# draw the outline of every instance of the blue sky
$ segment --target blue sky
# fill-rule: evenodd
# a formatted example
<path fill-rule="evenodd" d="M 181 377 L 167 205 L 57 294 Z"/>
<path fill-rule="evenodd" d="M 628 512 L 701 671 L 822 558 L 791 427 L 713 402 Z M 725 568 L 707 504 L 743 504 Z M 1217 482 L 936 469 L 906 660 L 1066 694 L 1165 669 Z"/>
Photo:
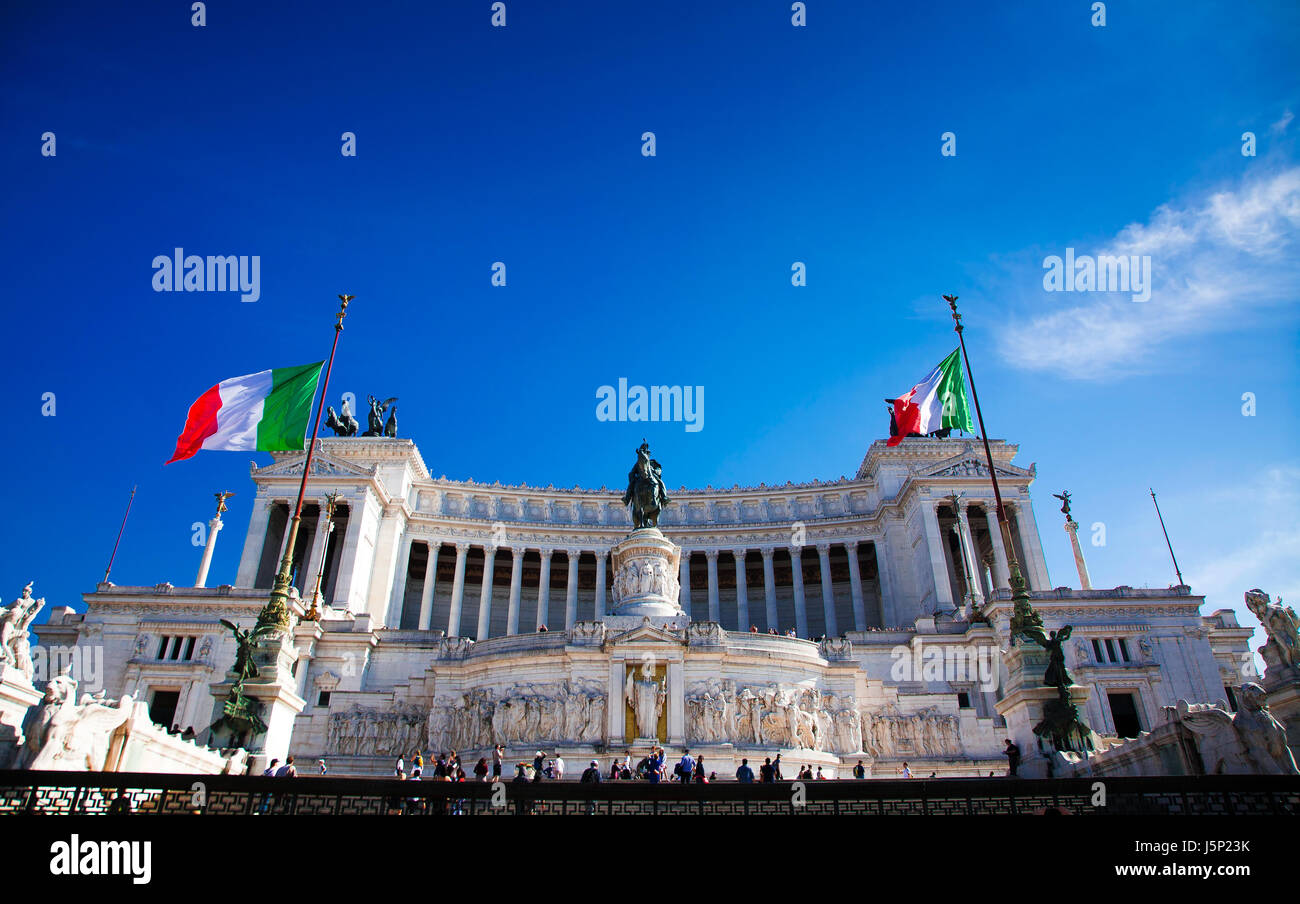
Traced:
<path fill-rule="evenodd" d="M 1295 3 L 1108 3 L 1105 27 L 1091 26 L 1090 2 L 873 4 L 808 0 L 807 27 L 792 28 L 788 1 L 673 5 L 507 0 L 507 27 L 492 28 L 487 0 L 453 4 L 209 3 L 206 27 L 191 26 L 189 3 L 5 8 L 0 113 L 6 270 L 7 505 L 0 526 L 0 587 L 8 600 L 31 578 L 51 605 L 77 603 L 102 575 L 131 485 L 141 488 L 112 577 L 120 584 L 191 583 L 198 560 L 190 524 L 210 518 L 214 490 L 235 489 L 211 582 L 232 581 L 252 495 L 247 454 L 208 452 L 164 469 L 190 402 L 219 379 L 324 357 L 338 292 L 355 293 L 330 392 L 398 396 L 401 433 L 415 439 L 435 476 L 558 486 L 618 484 L 645 434 L 674 488 L 849 476 L 888 424 L 879 400 L 906 390 L 956 344 L 941 293 L 959 294 L 990 434 L 1021 444 L 1020 464 L 1038 463 L 1037 511 L 1054 584 L 1077 582 L 1050 492 L 1071 489 L 1079 522 L 1106 524 L 1107 545 L 1087 548 L 1095 585 L 1167 586 L 1174 578 L 1146 489 L 1156 486 L 1184 574 L 1213 608 L 1236 607 L 1249 587 L 1299 597 L 1296 250 L 1300 231 L 1300 26 Z M 1045 293 L 1043 259 L 1066 251 L 1150 255 L 1156 288 L 1146 304 L 1108 293 Z M 152 259 L 179 246 L 194 254 L 259 255 L 262 299 L 248 305 L 230 293 L 154 293 Z M 622 377 L 633 383 L 705 386 L 705 428 L 596 421 L 596 388 Z M 807 264 L 807 286 L 791 286 L 792 262 Z M 506 262 L 507 286 L 490 285 L 493 262 Z M 342 132 L 356 133 L 357 156 L 340 154 Z M 957 156 L 941 156 L 941 134 L 955 133 Z M 55 132 L 57 156 L 41 156 L 43 132 Z M 657 156 L 641 155 L 643 131 L 655 132 Z M 1241 154 L 1245 131 L 1256 134 L 1256 156 Z M 41 416 L 46 392 L 56 393 L 56 416 Z"/>

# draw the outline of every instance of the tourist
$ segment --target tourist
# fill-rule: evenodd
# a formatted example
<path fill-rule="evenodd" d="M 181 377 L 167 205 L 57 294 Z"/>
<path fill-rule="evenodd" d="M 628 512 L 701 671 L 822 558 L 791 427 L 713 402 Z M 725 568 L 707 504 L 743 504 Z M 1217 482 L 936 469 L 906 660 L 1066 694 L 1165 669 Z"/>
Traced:
<path fill-rule="evenodd" d="M 558 781 L 563 779 L 565 769 L 565 765 L 562 756 L 557 752 L 554 762 L 553 771 L 553 778 Z"/>
<path fill-rule="evenodd" d="M 695 768 L 695 763 L 687 748 L 679 762 L 675 771 L 679 779 L 683 783 L 689 783 Z"/>
<path fill-rule="evenodd" d="M 589 765 L 580 776 L 580 783 L 589 784 L 597 784 L 601 782 L 601 778 L 599 766 L 597 760 L 592 760 Z M 594 815 L 595 811 L 595 804 L 593 799 L 588 799 L 586 809 L 587 815 Z"/>
<path fill-rule="evenodd" d="M 413 771 L 418 769 L 422 772 L 423 771 L 424 763 L 422 755 L 420 750 L 416 750 L 412 762 Z"/>
<path fill-rule="evenodd" d="M 621 768 L 619 760 L 616 759 L 612 761 L 609 777 L 610 780 L 619 780 L 621 777 Z"/>
<path fill-rule="evenodd" d="M 271 793 L 263 793 L 259 801 L 258 807 L 256 812 L 260 815 L 264 814 L 268 811 L 271 800 Z M 274 777 L 276 773 L 279 762 L 278 758 L 273 758 L 268 766 L 261 774 L 262 777 Z"/>
<path fill-rule="evenodd" d="M 663 776 L 664 754 L 660 748 L 656 747 L 652 749 L 647 766 L 647 779 L 653 784 L 658 784 Z"/>
<path fill-rule="evenodd" d="M 825 780 L 825 776 L 823 773 L 822 767 L 818 765 L 816 775 L 816 780 Z"/>
<path fill-rule="evenodd" d="M 502 775 L 503 758 L 506 748 L 502 745 L 498 744 L 494 749 L 493 756 L 493 766 L 492 775 L 494 780 L 499 779 Z"/>
<path fill-rule="evenodd" d="M 757 628 L 756 625 L 751 624 L 750 631 L 750 633 L 759 633 Z"/>
<path fill-rule="evenodd" d="M 747 758 L 745 758 L 736 772 L 736 778 L 738 782 L 745 783 L 753 783 L 754 779 L 754 775 L 751 767 L 749 767 Z"/>
<path fill-rule="evenodd" d="M 416 814 L 422 811 L 423 798 L 415 795 L 408 795 L 405 799 L 405 815 L 411 815 Z M 422 769 L 413 767 L 409 782 L 422 782 Z"/>
<path fill-rule="evenodd" d="M 517 764 L 516 769 L 517 769 L 516 776 L 512 779 L 512 783 L 525 783 L 530 781 L 526 774 L 526 764 L 522 762 Z"/>
<path fill-rule="evenodd" d="M 907 762 L 903 762 L 901 772 L 902 777 L 906 779 L 910 779 L 913 777 L 911 771 Z"/>
<path fill-rule="evenodd" d="M 534 758 L 532 767 L 533 771 L 533 782 L 541 782 L 543 775 L 543 770 L 545 763 L 545 756 L 542 750 L 538 750 Z"/>
<path fill-rule="evenodd" d="M 288 756 L 284 765 L 275 773 L 275 777 L 280 778 L 293 778 L 297 777 L 297 771 L 294 765 L 294 755 Z"/>
<path fill-rule="evenodd" d="M 781 769 L 781 756 L 779 752 L 772 763 L 774 777 L 774 781 L 782 781 L 783 777 Z"/>
<path fill-rule="evenodd" d="M 548 629 L 546 625 L 543 624 L 538 627 L 538 633 L 547 633 Z"/>
<path fill-rule="evenodd" d="M 400 780 L 405 778 L 404 760 L 402 755 L 400 753 L 396 759 L 394 773 L 395 777 Z"/>
<path fill-rule="evenodd" d="M 929 777 L 931 779 L 937 778 L 937 772 L 932 772 Z"/>
<path fill-rule="evenodd" d="M 487 762 L 485 757 L 481 757 L 476 764 L 474 768 L 474 773 L 476 780 L 482 782 L 487 780 L 488 772 Z"/>
<path fill-rule="evenodd" d="M 629 762 L 625 759 L 620 768 L 620 772 L 619 776 L 620 780 L 633 780 L 633 774 Z"/>
<path fill-rule="evenodd" d="M 760 783 L 775 783 L 775 771 L 770 758 L 765 758 L 764 764 L 760 768 Z"/>
<path fill-rule="evenodd" d="M 327 774 L 328 768 L 325 760 L 322 758 L 318 760 L 318 768 L 319 774 L 323 776 Z"/>
<path fill-rule="evenodd" d="M 853 775 L 855 779 L 865 779 L 865 767 L 863 761 L 860 759 L 855 766 L 853 770 Z"/>
<path fill-rule="evenodd" d="M 1016 778 L 1021 758 L 1021 752 L 1019 747 L 1011 740 L 1007 738 L 1004 753 L 1008 760 L 1009 768 L 1008 776 Z"/>
<path fill-rule="evenodd" d="M 278 758 L 273 758 L 270 762 L 269 766 L 263 771 L 262 776 L 265 777 L 271 777 L 275 776 L 277 766 L 279 762 Z"/>
<path fill-rule="evenodd" d="M 772 636 L 778 636 L 777 630 L 773 627 L 769 627 L 767 633 Z"/>
<path fill-rule="evenodd" d="M 702 757 L 696 757 L 695 767 L 693 775 L 695 781 L 701 783 L 707 781 L 705 774 L 705 770 Z"/>

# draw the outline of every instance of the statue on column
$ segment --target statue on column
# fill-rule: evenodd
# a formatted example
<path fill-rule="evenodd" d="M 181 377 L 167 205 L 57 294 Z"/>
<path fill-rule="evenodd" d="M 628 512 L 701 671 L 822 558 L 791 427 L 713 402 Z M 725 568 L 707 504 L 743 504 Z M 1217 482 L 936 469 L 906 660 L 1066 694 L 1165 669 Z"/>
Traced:
<path fill-rule="evenodd" d="M 23 588 L 21 596 L 0 614 L 0 665 L 10 665 L 22 671 L 30 682 L 34 675 L 34 669 L 30 655 L 30 645 L 28 634 L 30 626 L 45 604 L 45 599 L 33 599 L 31 592 L 34 581 L 29 583 Z"/>
<path fill-rule="evenodd" d="M 644 439 L 637 451 L 637 462 L 629 473 L 628 486 L 622 501 L 624 505 L 631 505 L 633 522 L 636 529 L 657 527 L 658 516 L 670 502 L 662 476 L 662 466 L 652 458 L 649 446 Z"/>
<path fill-rule="evenodd" d="M 373 396 L 367 396 L 370 409 L 368 417 L 368 429 L 362 437 L 384 437 L 384 414 L 398 399 L 394 397 L 381 401 Z M 394 420 L 394 433 L 395 431 L 395 418 Z"/>
<path fill-rule="evenodd" d="M 654 679 L 654 666 L 652 660 L 646 660 L 641 667 L 639 678 L 636 670 L 629 671 L 625 688 L 625 700 L 632 709 L 637 729 L 638 738 L 658 738 L 658 724 L 667 700 L 666 681 L 657 683 Z"/>

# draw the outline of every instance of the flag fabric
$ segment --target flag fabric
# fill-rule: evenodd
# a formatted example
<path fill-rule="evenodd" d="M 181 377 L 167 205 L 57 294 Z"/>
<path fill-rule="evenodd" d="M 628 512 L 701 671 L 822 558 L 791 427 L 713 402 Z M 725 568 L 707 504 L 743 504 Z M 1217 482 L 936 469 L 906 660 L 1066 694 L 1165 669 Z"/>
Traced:
<path fill-rule="evenodd" d="M 269 370 L 224 380 L 206 391 L 190 406 L 184 430 L 178 438 L 175 451 L 168 463 L 190 458 L 200 450 L 267 451 L 302 451 L 308 429 L 312 405 L 323 362 L 312 364 Z"/>
<path fill-rule="evenodd" d="M 941 429 L 957 429 L 974 434 L 960 351 L 958 347 L 906 394 L 894 400 L 894 410 L 897 433 L 887 441 L 887 446 L 897 446 L 909 433 L 925 435 Z"/>

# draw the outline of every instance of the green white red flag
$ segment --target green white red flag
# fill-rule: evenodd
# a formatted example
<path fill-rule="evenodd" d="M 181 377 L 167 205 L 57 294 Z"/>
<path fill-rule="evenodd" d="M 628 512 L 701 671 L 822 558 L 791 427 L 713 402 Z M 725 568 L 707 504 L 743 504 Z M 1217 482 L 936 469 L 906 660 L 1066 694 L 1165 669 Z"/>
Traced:
<path fill-rule="evenodd" d="M 301 451 L 304 447 L 314 398 L 323 362 L 269 370 L 222 381 L 205 392 L 190 406 L 184 430 L 178 438 L 175 451 L 168 463 L 189 458 L 201 450 L 262 451 Z"/>
<path fill-rule="evenodd" d="M 897 446 L 909 434 L 925 435 L 941 429 L 957 429 L 974 434 L 960 349 L 956 349 L 907 393 L 894 400 L 894 413 L 898 433 L 887 440 L 887 446 Z"/>

